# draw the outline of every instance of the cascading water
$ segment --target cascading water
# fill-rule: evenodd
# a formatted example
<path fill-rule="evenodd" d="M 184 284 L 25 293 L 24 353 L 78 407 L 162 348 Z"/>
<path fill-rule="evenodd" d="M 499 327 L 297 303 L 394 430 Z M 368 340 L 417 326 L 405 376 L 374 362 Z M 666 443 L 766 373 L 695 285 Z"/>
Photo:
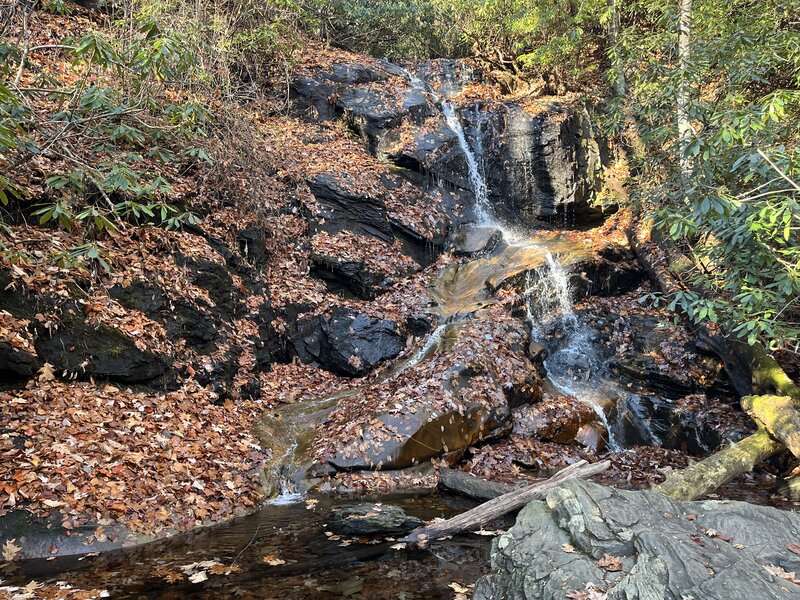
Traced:
<path fill-rule="evenodd" d="M 451 103 L 443 101 L 441 105 L 444 118 L 448 127 L 455 135 L 467 162 L 468 174 L 475 198 L 475 209 L 478 225 L 485 225 L 498 226 L 490 212 L 488 200 L 488 188 L 475 154 L 467 141 L 461 122 Z"/>
<path fill-rule="evenodd" d="M 610 398 L 604 393 L 605 383 L 600 376 L 604 363 L 592 340 L 592 330 L 578 318 L 573 309 L 572 296 L 567 272 L 548 251 L 545 265 L 527 273 L 525 294 L 532 337 L 536 342 L 545 342 L 545 327 L 555 325 L 563 331 L 564 341 L 544 359 L 544 367 L 552 384 L 562 393 L 576 398 L 593 409 L 607 430 L 609 448 L 617 451 L 619 447 L 603 407 L 603 402 Z"/>

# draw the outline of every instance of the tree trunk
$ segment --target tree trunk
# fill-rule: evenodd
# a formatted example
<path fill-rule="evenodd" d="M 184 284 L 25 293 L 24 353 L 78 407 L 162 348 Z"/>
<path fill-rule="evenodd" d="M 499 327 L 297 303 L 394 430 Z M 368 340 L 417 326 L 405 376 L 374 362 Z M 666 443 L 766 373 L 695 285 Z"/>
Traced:
<path fill-rule="evenodd" d="M 685 180 L 688 181 L 691 173 L 692 162 L 687 153 L 692 134 L 689 112 L 691 100 L 690 95 L 689 72 L 691 49 L 692 0 L 680 0 L 679 35 L 678 47 L 679 69 L 679 83 L 677 97 L 677 122 L 681 172 Z"/>
<path fill-rule="evenodd" d="M 487 500 L 495 498 L 518 489 L 517 486 L 489 481 L 476 477 L 468 473 L 454 469 L 442 468 L 440 471 L 439 487 L 471 497 L 480 500 Z"/>
<path fill-rule="evenodd" d="M 790 396 L 759 395 L 761 396 L 747 396 L 742 399 L 742 406 L 755 421 L 760 424 L 777 440 L 784 444 L 796 457 L 800 458 L 800 413 L 796 404 Z"/>
<path fill-rule="evenodd" d="M 564 469 L 549 479 L 518 490 L 513 491 L 493 499 L 453 518 L 417 529 L 399 541 L 423 544 L 429 541 L 457 533 L 478 529 L 482 525 L 500 517 L 507 513 L 520 509 L 532 500 L 542 499 L 549 491 L 564 481 L 574 478 L 587 478 L 604 471 L 610 466 L 610 462 L 606 461 L 590 464 L 582 460 Z"/>
<path fill-rule="evenodd" d="M 784 447 L 772 438 L 767 431 L 762 429 L 741 441 L 726 448 L 680 471 L 673 472 L 665 481 L 653 489 L 678 500 L 694 500 L 714 491 L 720 486 L 738 476 L 750 471 L 761 462 L 779 451 Z"/>
<path fill-rule="evenodd" d="M 607 0 L 607 7 L 610 14 L 609 31 L 609 49 L 612 66 L 614 73 L 614 86 L 615 92 L 618 97 L 623 97 L 626 93 L 626 81 L 623 67 L 619 56 L 618 47 L 620 31 L 620 17 L 617 5 L 617 0 Z"/>

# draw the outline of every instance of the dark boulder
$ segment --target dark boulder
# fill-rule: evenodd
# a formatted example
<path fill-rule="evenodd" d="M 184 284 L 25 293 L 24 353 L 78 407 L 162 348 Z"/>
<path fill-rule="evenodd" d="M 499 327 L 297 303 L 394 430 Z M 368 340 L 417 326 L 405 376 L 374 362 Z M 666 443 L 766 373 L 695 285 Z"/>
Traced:
<path fill-rule="evenodd" d="M 624 320 L 624 326 L 633 344 L 623 353 L 618 353 L 610 359 L 609 366 L 614 374 L 667 398 L 678 399 L 690 394 L 702 392 L 725 396 L 730 394 L 721 362 L 701 352 L 692 339 L 685 340 L 686 335 L 681 327 L 653 316 L 626 315 L 617 317 Z M 665 352 L 678 352 L 678 348 L 684 367 L 666 361 Z"/>
<path fill-rule="evenodd" d="M 378 319 L 347 308 L 335 308 L 328 317 L 315 317 L 298 321 L 297 329 L 290 342 L 297 356 L 305 363 L 317 363 L 322 368 L 338 374 L 353 377 L 359 377 L 367 374 L 380 363 L 398 355 L 404 347 L 404 341 L 396 324 L 391 321 Z"/>
<path fill-rule="evenodd" d="M 635 290 L 646 280 L 646 276 L 629 250 L 613 246 L 609 246 L 600 251 L 599 255 L 583 261 L 579 261 L 571 268 L 570 283 L 572 289 L 577 296 L 610 296 L 621 295 Z"/>
<path fill-rule="evenodd" d="M 160 286 L 143 281 L 136 281 L 125 287 L 117 285 L 109 289 L 109 295 L 127 308 L 139 310 L 150 318 L 163 324 L 171 338 L 183 338 L 188 346 L 204 354 L 214 352 L 223 325 L 222 321 L 213 314 L 208 306 L 202 306 L 199 301 L 194 303 L 181 297 L 173 301 Z"/>
<path fill-rule="evenodd" d="M 320 211 L 316 218 L 318 222 L 325 221 L 321 228 L 331 233 L 347 230 L 360 235 L 372 236 L 390 244 L 394 237 L 387 215 L 386 207 L 382 200 L 371 196 L 357 193 L 349 189 L 346 184 L 347 178 L 346 173 L 323 173 L 313 178 L 309 184 L 310 190 L 320 204 Z"/>
<path fill-rule="evenodd" d="M 676 502 L 657 492 L 616 490 L 581 480 L 570 480 L 549 493 L 546 502 L 533 501 L 520 512 L 513 528 L 492 543 L 492 573 L 477 582 L 474 600 L 520 600 L 530 598 L 553 600 L 594 596 L 617 600 L 676 600 L 692 598 L 711 600 L 781 599 L 798 596 L 797 585 L 779 575 L 799 572 L 800 557 L 791 551 L 800 535 L 800 514 L 741 502 Z"/>
<path fill-rule="evenodd" d="M 81 378 L 90 376 L 109 379 L 126 383 L 147 382 L 160 376 L 166 371 L 167 363 L 165 358 L 148 351 L 139 350 L 133 339 L 121 331 L 105 325 L 89 325 L 78 317 L 63 320 L 58 330 L 51 333 L 42 330 L 36 340 L 36 350 L 42 361 L 50 363 L 58 374 L 65 373 L 69 376 Z"/>
<path fill-rule="evenodd" d="M 407 515 L 402 508 L 390 505 L 364 503 L 356 505 L 341 506 L 333 510 L 328 520 L 328 528 L 339 535 L 358 536 L 385 535 L 397 536 L 407 534 L 424 523 L 420 519 Z"/>
<path fill-rule="evenodd" d="M 16 348 L 11 344 L 5 341 L 0 341 L 0 374 L 6 373 L 13 377 L 20 378 L 25 378 L 30 377 L 37 372 L 39 367 L 37 357 L 32 353 L 22 349 Z"/>

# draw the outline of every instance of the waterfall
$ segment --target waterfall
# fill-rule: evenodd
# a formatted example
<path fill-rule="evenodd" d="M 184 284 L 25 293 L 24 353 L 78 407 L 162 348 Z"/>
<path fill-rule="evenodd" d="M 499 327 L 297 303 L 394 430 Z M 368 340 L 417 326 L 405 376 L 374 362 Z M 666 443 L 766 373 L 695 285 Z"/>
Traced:
<path fill-rule="evenodd" d="M 486 182 L 477 160 L 475 154 L 466 139 L 460 120 L 453 107 L 450 103 L 442 101 L 441 105 L 447 126 L 455 135 L 465 157 L 467 164 L 469 178 L 475 198 L 475 208 L 478 224 L 496 226 L 490 212 L 488 198 L 488 190 Z"/>
<path fill-rule="evenodd" d="M 561 393 L 574 397 L 588 406 L 596 413 L 608 432 L 608 445 L 613 450 L 620 449 L 601 403 L 609 398 L 604 394 L 601 374 L 604 362 L 592 340 L 592 330 L 580 320 L 574 311 L 568 275 L 562 265 L 548 251 L 545 264 L 527 274 L 525 294 L 532 337 L 536 342 L 545 343 L 547 325 L 556 324 L 562 331 L 565 339 L 544 361 L 544 366 L 550 381 Z"/>

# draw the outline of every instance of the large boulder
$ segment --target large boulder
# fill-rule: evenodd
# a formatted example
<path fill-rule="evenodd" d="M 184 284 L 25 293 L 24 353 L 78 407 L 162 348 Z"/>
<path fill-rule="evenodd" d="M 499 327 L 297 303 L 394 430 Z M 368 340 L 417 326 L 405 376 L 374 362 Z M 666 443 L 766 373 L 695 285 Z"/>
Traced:
<path fill-rule="evenodd" d="M 316 363 L 323 369 L 342 375 L 353 377 L 359 377 L 367 374 L 381 362 L 395 357 L 401 352 L 405 345 L 398 326 L 392 321 L 375 318 L 348 308 L 336 307 L 328 317 L 318 316 L 298 321 L 297 329 L 290 342 L 297 356 L 305 363 Z"/>
<path fill-rule="evenodd" d="M 502 432 L 508 424 L 513 398 L 517 397 L 519 388 L 526 384 L 532 366 L 524 355 L 527 336 L 522 322 L 502 312 L 502 307 L 493 307 L 471 321 L 446 325 L 437 329 L 416 356 L 420 360 L 401 365 L 394 375 L 360 390 L 338 406 L 317 429 L 315 458 L 340 470 L 398 469 L 416 465 L 436 456 L 464 449 Z"/>
<path fill-rule="evenodd" d="M 571 598 L 606 598 L 610 600 L 720 600 L 781 599 L 799 596 L 793 574 L 800 570 L 800 556 L 793 552 L 800 535 L 800 514 L 741 502 L 710 501 L 679 503 L 657 492 L 617 490 L 581 480 L 570 480 L 549 493 L 545 502 L 534 501 L 521 511 L 514 526 L 492 544 L 492 572 L 477 583 L 473 600 L 565 600 Z"/>
<path fill-rule="evenodd" d="M 51 333 L 42 331 L 36 340 L 36 351 L 41 360 L 50 364 L 56 374 L 63 374 L 75 378 L 93 377 L 114 380 L 126 383 L 136 383 L 149 381 L 162 375 L 166 371 L 167 361 L 164 357 L 149 351 L 140 349 L 133 338 L 118 329 L 105 325 L 91 325 L 78 316 L 63 320 L 59 329 Z"/>

